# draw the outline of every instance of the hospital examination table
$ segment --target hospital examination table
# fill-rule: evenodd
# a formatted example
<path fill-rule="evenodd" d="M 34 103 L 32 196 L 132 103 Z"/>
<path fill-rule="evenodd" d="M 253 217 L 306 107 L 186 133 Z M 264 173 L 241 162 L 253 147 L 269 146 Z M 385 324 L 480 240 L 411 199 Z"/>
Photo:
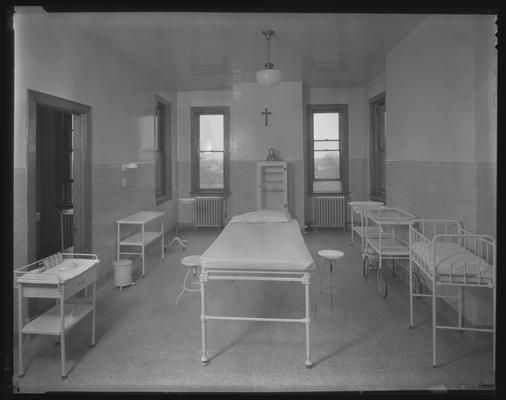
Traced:
<path fill-rule="evenodd" d="M 253 321 L 286 322 L 303 323 L 306 327 L 306 359 L 305 364 L 308 368 L 312 366 L 310 358 L 310 272 L 314 267 L 314 263 L 302 236 L 298 222 L 283 212 L 262 210 L 236 216 L 229 222 L 221 233 L 201 257 L 201 271 L 200 275 L 201 301 L 202 354 L 201 361 L 204 366 L 208 363 L 206 348 L 206 320 L 232 320 Z M 210 315 L 206 313 L 206 285 L 211 280 L 277 281 L 282 282 L 299 282 L 305 286 L 305 317 L 297 319 L 281 318 L 271 318 Z"/>

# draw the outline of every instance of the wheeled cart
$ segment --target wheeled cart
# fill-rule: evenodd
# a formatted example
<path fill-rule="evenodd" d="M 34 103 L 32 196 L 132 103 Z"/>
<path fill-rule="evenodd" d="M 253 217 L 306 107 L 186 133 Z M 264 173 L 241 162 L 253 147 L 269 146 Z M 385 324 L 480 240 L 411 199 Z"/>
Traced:
<path fill-rule="evenodd" d="M 348 203 L 350 210 L 350 220 L 351 224 L 350 235 L 350 245 L 354 247 L 354 238 L 356 234 L 360 238 L 361 248 L 361 252 L 364 248 L 365 228 L 365 212 L 369 209 L 379 208 L 384 206 L 384 202 L 374 201 L 352 201 Z M 372 226 L 369 231 L 370 236 L 378 232 L 374 232 Z"/>
<path fill-rule="evenodd" d="M 67 378 L 65 351 L 65 333 L 90 313 L 92 314 L 92 328 L 91 345 L 95 346 L 95 324 L 96 282 L 97 276 L 96 265 L 99 261 L 96 254 L 58 253 L 52 256 L 39 260 L 20 268 L 15 269 L 15 286 L 18 290 L 18 334 L 19 374 L 20 378 L 24 375 L 23 362 L 23 334 L 41 334 L 59 336 L 61 348 L 61 378 Z M 23 313 L 23 298 L 51 298 L 56 299 L 57 305 L 25 324 Z M 91 295 L 82 302 L 69 301 L 75 294 L 89 286 L 93 289 Z"/>
<path fill-rule="evenodd" d="M 414 215 L 398 208 L 392 207 L 380 207 L 382 208 L 369 209 L 365 211 L 364 246 L 362 250 L 363 266 L 363 273 L 366 278 L 370 267 L 370 261 L 372 257 L 377 257 L 378 261 L 377 279 L 379 292 L 382 297 L 386 297 L 388 293 L 388 285 L 383 270 L 383 260 L 388 259 L 392 260 L 392 272 L 395 277 L 395 261 L 401 259 L 409 260 L 409 242 L 408 233 L 409 223 L 416 218 Z"/>

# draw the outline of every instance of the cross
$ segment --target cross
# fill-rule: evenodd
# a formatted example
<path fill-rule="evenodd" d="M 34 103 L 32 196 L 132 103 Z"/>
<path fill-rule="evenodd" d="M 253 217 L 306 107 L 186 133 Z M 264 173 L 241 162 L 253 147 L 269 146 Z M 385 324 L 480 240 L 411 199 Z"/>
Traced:
<path fill-rule="evenodd" d="M 260 113 L 263 115 L 265 115 L 265 124 L 267 127 L 268 123 L 268 115 L 272 114 L 272 112 L 268 111 L 268 108 L 265 108 L 265 111 Z"/>

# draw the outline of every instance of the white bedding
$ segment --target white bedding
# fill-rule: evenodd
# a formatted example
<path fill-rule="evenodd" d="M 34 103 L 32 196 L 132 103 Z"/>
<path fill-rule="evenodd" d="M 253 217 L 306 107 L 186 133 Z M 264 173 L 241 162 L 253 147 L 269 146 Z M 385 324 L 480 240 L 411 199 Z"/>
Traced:
<path fill-rule="evenodd" d="M 301 271 L 312 269 L 314 264 L 300 231 L 299 224 L 295 219 L 287 222 L 242 223 L 238 222 L 227 224 L 222 232 L 201 257 L 201 269 L 244 269 L 274 271 Z"/>
<path fill-rule="evenodd" d="M 454 243 L 447 243 L 441 242 L 436 244 L 436 262 L 437 270 L 439 275 L 449 275 L 451 270 L 452 276 L 464 276 L 465 273 L 467 277 L 473 278 L 477 277 L 480 271 L 481 277 L 485 279 L 493 279 L 493 270 L 492 266 L 466 249 Z M 426 265 L 431 274 L 433 273 L 434 259 L 433 243 L 427 243 L 417 242 L 412 244 L 412 252 L 418 256 Z"/>

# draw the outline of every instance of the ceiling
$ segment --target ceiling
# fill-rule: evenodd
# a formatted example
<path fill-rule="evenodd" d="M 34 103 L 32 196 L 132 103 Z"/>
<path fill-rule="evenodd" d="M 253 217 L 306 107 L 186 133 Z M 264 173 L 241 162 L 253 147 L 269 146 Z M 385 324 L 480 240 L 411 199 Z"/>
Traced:
<path fill-rule="evenodd" d="M 255 82 L 255 72 L 267 62 L 267 41 L 261 33 L 262 29 L 274 29 L 275 35 L 271 38 L 270 61 L 283 72 L 283 79 L 287 81 L 302 81 L 312 87 L 324 87 L 361 85 L 384 70 L 385 54 L 415 28 L 428 15 L 420 14 L 257 13 L 143 12 L 111 12 L 105 13 L 55 13 L 51 17 L 64 19 L 82 26 L 101 41 L 118 51 L 170 90 L 212 90 L 231 89 L 235 82 Z"/>

